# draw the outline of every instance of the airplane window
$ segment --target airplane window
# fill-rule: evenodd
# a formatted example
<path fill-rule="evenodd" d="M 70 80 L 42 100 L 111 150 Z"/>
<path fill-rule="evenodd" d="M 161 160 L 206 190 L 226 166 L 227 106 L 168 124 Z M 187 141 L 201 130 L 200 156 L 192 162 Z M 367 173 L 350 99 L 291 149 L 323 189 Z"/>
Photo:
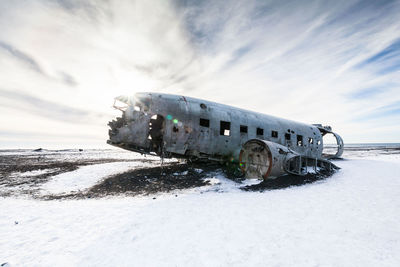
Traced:
<path fill-rule="evenodd" d="M 256 133 L 258 135 L 263 135 L 263 131 L 265 131 L 261 128 L 257 128 Z"/>
<path fill-rule="evenodd" d="M 248 131 L 248 127 L 243 125 L 240 125 L 240 132 L 243 133 L 247 133 Z"/>
<path fill-rule="evenodd" d="M 314 142 L 313 138 L 308 138 L 309 144 L 313 144 Z"/>
<path fill-rule="evenodd" d="M 205 127 L 207 127 L 208 128 L 210 124 L 209 120 L 207 119 L 200 118 L 200 124 L 199 122 L 200 126 Z"/>
<path fill-rule="evenodd" d="M 292 139 L 291 138 L 291 135 L 288 133 L 285 134 L 285 139 L 288 140 Z"/>
<path fill-rule="evenodd" d="M 303 144 L 303 136 L 301 135 L 297 135 L 297 146 L 302 146 Z"/>
<path fill-rule="evenodd" d="M 222 121 L 220 121 L 220 135 L 222 135 L 229 136 L 230 134 L 230 122 Z"/>
<path fill-rule="evenodd" d="M 202 109 L 206 109 L 208 107 L 203 103 L 201 103 L 200 106 Z"/>
<path fill-rule="evenodd" d="M 271 137 L 277 138 L 278 136 L 278 132 L 276 131 L 272 131 L 271 133 Z"/>

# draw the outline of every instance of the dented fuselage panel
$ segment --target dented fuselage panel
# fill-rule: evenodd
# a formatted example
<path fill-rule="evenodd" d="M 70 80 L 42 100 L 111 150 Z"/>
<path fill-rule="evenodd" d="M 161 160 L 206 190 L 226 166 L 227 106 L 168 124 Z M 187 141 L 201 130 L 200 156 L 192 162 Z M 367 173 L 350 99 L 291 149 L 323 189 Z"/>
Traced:
<path fill-rule="evenodd" d="M 122 116 L 110 122 L 109 140 L 109 144 L 129 150 L 147 154 L 153 154 L 162 157 L 194 158 L 201 159 L 238 162 L 241 149 L 246 142 L 253 139 L 263 140 L 275 143 L 288 149 L 297 155 L 315 159 L 322 159 L 323 143 L 323 135 L 329 133 L 334 134 L 338 141 L 338 148 L 336 153 L 330 157 L 340 156 L 343 150 L 343 142 L 340 137 L 327 128 L 317 125 L 311 125 L 288 120 L 212 102 L 183 96 L 155 93 L 138 93 L 130 97 L 122 96 L 115 98 L 114 107 L 122 110 Z"/>

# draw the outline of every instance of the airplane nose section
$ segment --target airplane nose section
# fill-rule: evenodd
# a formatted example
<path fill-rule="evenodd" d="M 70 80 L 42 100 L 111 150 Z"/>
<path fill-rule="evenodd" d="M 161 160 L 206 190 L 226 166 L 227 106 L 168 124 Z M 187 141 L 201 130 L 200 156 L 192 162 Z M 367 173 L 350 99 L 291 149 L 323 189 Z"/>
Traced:
<path fill-rule="evenodd" d="M 110 127 L 109 132 L 109 138 L 107 141 L 108 144 L 125 149 L 142 153 L 146 153 L 150 151 L 151 145 L 151 140 L 148 139 L 149 133 L 149 129 L 151 117 L 150 114 L 140 111 L 136 110 L 133 106 L 130 105 L 122 111 L 122 116 L 115 119 L 109 122 L 108 125 Z"/>
<path fill-rule="evenodd" d="M 117 144 L 121 142 L 120 131 L 126 124 L 125 119 L 122 117 L 117 117 L 116 119 L 109 122 L 108 125 L 110 127 L 109 132 L 109 139 L 107 142 L 107 143 L 112 144 Z"/>

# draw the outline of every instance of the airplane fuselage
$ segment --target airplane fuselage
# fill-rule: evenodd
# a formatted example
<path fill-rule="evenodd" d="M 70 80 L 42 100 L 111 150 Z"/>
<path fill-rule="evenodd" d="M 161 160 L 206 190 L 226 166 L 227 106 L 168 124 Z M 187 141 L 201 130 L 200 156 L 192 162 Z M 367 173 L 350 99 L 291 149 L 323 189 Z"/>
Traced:
<path fill-rule="evenodd" d="M 117 101 L 123 102 L 124 106 L 120 108 L 123 113 L 122 117 L 110 123 L 109 144 L 133 151 L 167 157 L 196 158 L 223 161 L 221 160 L 238 161 L 242 147 L 247 141 L 254 139 L 266 140 L 284 146 L 299 155 L 310 158 L 319 159 L 323 157 L 323 134 L 332 133 L 337 138 L 337 152 L 330 157 L 340 157 L 343 150 L 343 142 L 339 136 L 331 131 L 329 127 L 301 123 L 213 102 L 182 96 L 157 93 L 137 93 L 131 97 L 116 97 Z"/>

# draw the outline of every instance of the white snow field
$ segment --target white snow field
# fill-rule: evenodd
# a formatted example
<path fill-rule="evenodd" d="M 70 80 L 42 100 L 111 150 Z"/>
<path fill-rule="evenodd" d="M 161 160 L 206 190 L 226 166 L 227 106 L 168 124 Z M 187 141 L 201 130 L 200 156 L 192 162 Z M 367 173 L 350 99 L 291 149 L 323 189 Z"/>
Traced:
<path fill-rule="evenodd" d="M 365 158 L 352 154 L 349 160 L 335 161 L 342 169 L 331 177 L 315 183 L 283 189 L 260 192 L 241 191 L 233 182 L 221 176 L 211 177 L 212 185 L 194 189 L 141 197 L 116 197 L 81 200 L 62 200 L 44 201 L 12 197 L 0 198 L 0 264 L 11 266 L 394 266 L 400 266 L 400 155 L 373 155 Z M 78 191 L 78 184 L 72 187 Z"/>

